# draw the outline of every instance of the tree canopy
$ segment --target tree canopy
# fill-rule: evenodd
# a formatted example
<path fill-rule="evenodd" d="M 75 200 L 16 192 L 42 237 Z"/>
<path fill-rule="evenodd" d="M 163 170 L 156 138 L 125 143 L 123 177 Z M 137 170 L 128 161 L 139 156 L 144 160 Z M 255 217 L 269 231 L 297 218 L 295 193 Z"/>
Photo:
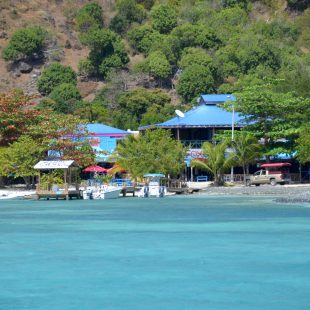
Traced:
<path fill-rule="evenodd" d="M 16 30 L 11 37 L 8 45 L 3 49 L 2 54 L 3 58 L 7 61 L 12 60 L 16 60 L 21 57 L 30 56 L 41 51 L 44 45 L 45 40 L 47 36 L 47 31 L 42 28 L 38 26 L 30 26 L 32 27 L 21 28 Z"/>
<path fill-rule="evenodd" d="M 119 163 L 121 167 L 127 170 L 134 179 L 141 178 L 144 174 L 149 173 L 177 174 L 181 172 L 184 167 L 185 150 L 180 142 L 172 139 L 169 131 L 160 129 L 148 130 L 143 134 L 136 137 L 132 135 L 119 143 L 116 150 L 117 154 L 117 163 Z"/>
<path fill-rule="evenodd" d="M 47 67 L 42 73 L 37 83 L 37 86 L 40 93 L 44 95 L 48 95 L 52 92 L 55 87 L 61 85 L 59 84 L 67 83 L 71 84 L 76 85 L 77 81 L 76 73 L 75 73 L 71 67 L 62 65 L 63 64 L 57 63 L 53 63 Z"/>

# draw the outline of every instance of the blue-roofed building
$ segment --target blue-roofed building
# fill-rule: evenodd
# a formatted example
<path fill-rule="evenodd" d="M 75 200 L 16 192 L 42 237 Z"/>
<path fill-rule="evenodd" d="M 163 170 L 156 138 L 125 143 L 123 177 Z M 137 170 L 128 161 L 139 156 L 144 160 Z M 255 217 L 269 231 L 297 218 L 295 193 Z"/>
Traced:
<path fill-rule="evenodd" d="M 186 179 L 193 180 L 194 176 L 199 175 L 199 170 L 195 168 L 195 172 L 190 166 L 191 159 L 204 158 L 201 148 L 202 144 L 207 141 L 211 141 L 215 133 L 224 130 L 240 129 L 243 126 L 241 117 L 239 113 L 226 111 L 220 107 L 225 101 L 236 101 L 235 95 L 227 94 L 212 94 L 210 95 L 202 95 L 199 99 L 199 105 L 184 113 L 179 113 L 173 118 L 162 123 L 140 127 L 138 131 L 143 131 L 147 129 L 158 128 L 170 129 L 174 138 L 181 141 L 184 145 L 189 147 L 189 148 L 185 162 L 187 167 L 186 172 Z"/>
<path fill-rule="evenodd" d="M 109 157 L 115 149 L 118 141 L 124 138 L 133 132 L 126 131 L 116 128 L 102 124 L 96 123 L 98 124 L 88 124 L 86 125 L 89 135 L 84 138 L 90 140 L 92 148 L 96 153 L 96 160 L 98 163 L 103 162 L 107 162 Z M 53 159 L 58 157 L 62 155 L 60 155 L 59 151 L 50 150 L 48 153 L 48 158 Z M 73 139 L 76 138 L 73 136 L 69 136 Z"/>
<path fill-rule="evenodd" d="M 142 131 L 151 128 L 163 128 L 170 129 L 175 138 L 183 142 L 184 145 L 189 146 L 196 149 L 201 147 L 203 142 L 212 140 L 213 135 L 218 131 L 223 130 L 231 130 L 233 121 L 234 121 L 234 128 L 237 129 L 242 128 L 241 117 L 238 113 L 229 112 L 221 108 L 220 105 L 227 101 L 236 101 L 236 99 L 233 95 L 225 94 L 220 95 L 202 95 L 199 101 L 199 105 L 184 113 L 184 117 L 178 116 L 159 124 L 140 127 L 139 130 Z"/>
<path fill-rule="evenodd" d="M 92 140 L 92 147 L 96 152 L 96 162 L 106 162 L 115 149 L 118 141 L 124 138 L 130 134 L 130 132 L 102 124 L 88 124 L 86 127 L 90 134 L 88 138 Z"/>

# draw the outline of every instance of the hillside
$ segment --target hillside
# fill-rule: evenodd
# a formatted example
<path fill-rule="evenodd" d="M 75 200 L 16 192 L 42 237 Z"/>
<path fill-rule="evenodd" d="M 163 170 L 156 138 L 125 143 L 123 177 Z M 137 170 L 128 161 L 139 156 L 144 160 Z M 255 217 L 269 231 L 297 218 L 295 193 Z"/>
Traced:
<path fill-rule="evenodd" d="M 304 96 L 309 96 L 310 66 L 309 54 L 310 30 L 310 17 L 307 1 L 281 0 L 266 1 L 230 0 L 190 1 L 148 1 L 120 0 L 116 3 L 112 0 L 95 1 L 102 9 L 103 25 L 96 27 L 113 30 L 114 42 L 119 42 L 114 49 L 122 49 L 117 59 L 107 58 L 106 69 L 93 68 L 92 73 L 80 74 L 77 81 L 77 87 L 84 101 L 92 102 L 96 101 L 97 116 L 89 121 L 102 121 L 124 128 L 130 126 L 134 128 L 147 122 L 161 120 L 152 118 L 152 114 L 159 114 L 164 118 L 172 114 L 173 109 L 169 104 L 175 105 L 193 103 L 201 92 L 215 93 L 240 91 L 244 86 L 260 83 L 264 78 L 279 78 L 286 81 L 279 87 L 288 91 L 295 91 Z M 90 42 L 78 20 L 78 14 L 88 22 L 93 24 L 92 16 L 79 13 L 85 5 L 94 2 L 85 0 L 32 0 L 28 1 L 8 0 L 0 0 L 0 53 L 8 45 L 13 33 L 18 29 L 37 25 L 48 31 L 41 57 L 33 56 L 15 61 L 6 61 L 0 58 L 0 93 L 19 87 L 29 94 L 39 94 L 36 84 L 44 69 L 54 61 L 70 67 L 77 73 L 80 60 L 84 60 L 98 48 L 94 42 Z M 145 90 L 156 90 L 150 96 L 161 94 L 163 100 L 155 104 L 154 98 L 143 101 L 148 95 L 142 94 Z M 129 121 L 119 120 L 116 110 L 132 110 L 127 117 Z M 128 106 L 125 101 L 137 101 L 143 108 Z"/>

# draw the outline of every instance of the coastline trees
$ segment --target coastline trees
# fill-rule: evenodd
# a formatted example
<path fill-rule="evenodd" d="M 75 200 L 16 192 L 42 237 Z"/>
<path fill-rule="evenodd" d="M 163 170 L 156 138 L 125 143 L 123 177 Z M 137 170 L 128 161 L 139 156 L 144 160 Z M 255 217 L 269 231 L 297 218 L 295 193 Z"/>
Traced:
<path fill-rule="evenodd" d="M 8 176 L 13 173 L 15 176 L 28 177 L 27 173 L 35 173 L 31 170 L 33 161 L 44 158 L 48 152 L 50 156 L 55 156 L 60 159 L 74 159 L 82 166 L 93 164 L 95 155 L 91 149 L 90 142 L 86 138 L 88 134 L 82 120 L 76 116 L 58 114 L 50 110 L 39 110 L 35 109 L 31 97 L 24 95 L 20 90 L 6 94 L 0 94 L 0 144 L 1 148 L 0 167 L 0 176 Z"/>
<path fill-rule="evenodd" d="M 310 123 L 306 124 L 301 128 L 300 136 L 297 140 L 297 157 L 300 161 L 301 163 L 305 163 L 310 162 Z"/>
<path fill-rule="evenodd" d="M 257 138 L 252 134 L 243 130 L 242 131 L 236 132 L 235 135 L 234 141 L 232 141 L 233 155 L 235 159 L 237 164 L 242 166 L 244 178 L 245 179 L 246 174 L 248 174 L 249 164 L 254 163 L 259 156 L 261 152 L 262 146 L 258 142 Z"/>
<path fill-rule="evenodd" d="M 217 144 L 213 144 L 209 142 L 203 143 L 202 148 L 203 153 L 206 158 L 205 160 L 193 160 L 191 164 L 193 166 L 209 172 L 214 176 L 214 186 L 220 186 L 224 185 L 224 181 L 223 176 L 228 169 L 233 166 L 235 160 L 234 153 L 227 154 L 226 151 L 229 146 L 228 140 L 224 140 Z"/>
<path fill-rule="evenodd" d="M 28 136 L 22 135 L 19 139 L 11 144 L 7 147 L 1 149 L 0 154 L 0 176 L 8 176 L 12 175 L 15 178 L 22 177 L 24 180 L 27 188 L 29 188 L 31 181 L 31 177 L 37 175 L 37 171 L 33 168 L 36 163 L 44 158 L 44 153 L 46 150 L 44 146 Z"/>
<path fill-rule="evenodd" d="M 155 130 L 148 130 L 142 135 L 136 137 L 132 135 L 118 144 L 116 151 L 117 162 L 122 168 L 127 170 L 134 179 L 141 178 L 144 174 L 149 173 L 177 174 L 181 172 L 184 167 L 184 159 L 186 151 L 181 143 L 171 138 L 169 130 L 157 129 Z"/>
<path fill-rule="evenodd" d="M 277 92 L 273 81 L 264 84 L 245 87 L 241 92 L 236 94 L 238 100 L 234 104 L 235 110 L 239 112 L 244 118 L 246 124 L 246 130 L 253 133 L 254 136 L 262 141 L 264 148 L 263 152 L 267 157 L 271 156 L 275 156 L 280 153 L 292 154 L 296 149 L 296 140 L 300 132 L 300 128 L 305 122 L 304 116 L 302 111 L 306 112 L 309 108 L 310 104 L 310 99 L 300 97 L 293 93 Z"/>

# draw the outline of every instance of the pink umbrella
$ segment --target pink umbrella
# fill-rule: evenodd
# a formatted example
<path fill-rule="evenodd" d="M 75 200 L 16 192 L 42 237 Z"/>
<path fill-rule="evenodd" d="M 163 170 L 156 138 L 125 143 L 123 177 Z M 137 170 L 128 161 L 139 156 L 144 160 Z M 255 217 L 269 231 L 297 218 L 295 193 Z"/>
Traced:
<path fill-rule="evenodd" d="M 109 170 L 102 167 L 96 165 L 94 166 L 90 166 L 84 169 L 83 172 L 94 172 L 99 173 L 106 172 Z"/>

